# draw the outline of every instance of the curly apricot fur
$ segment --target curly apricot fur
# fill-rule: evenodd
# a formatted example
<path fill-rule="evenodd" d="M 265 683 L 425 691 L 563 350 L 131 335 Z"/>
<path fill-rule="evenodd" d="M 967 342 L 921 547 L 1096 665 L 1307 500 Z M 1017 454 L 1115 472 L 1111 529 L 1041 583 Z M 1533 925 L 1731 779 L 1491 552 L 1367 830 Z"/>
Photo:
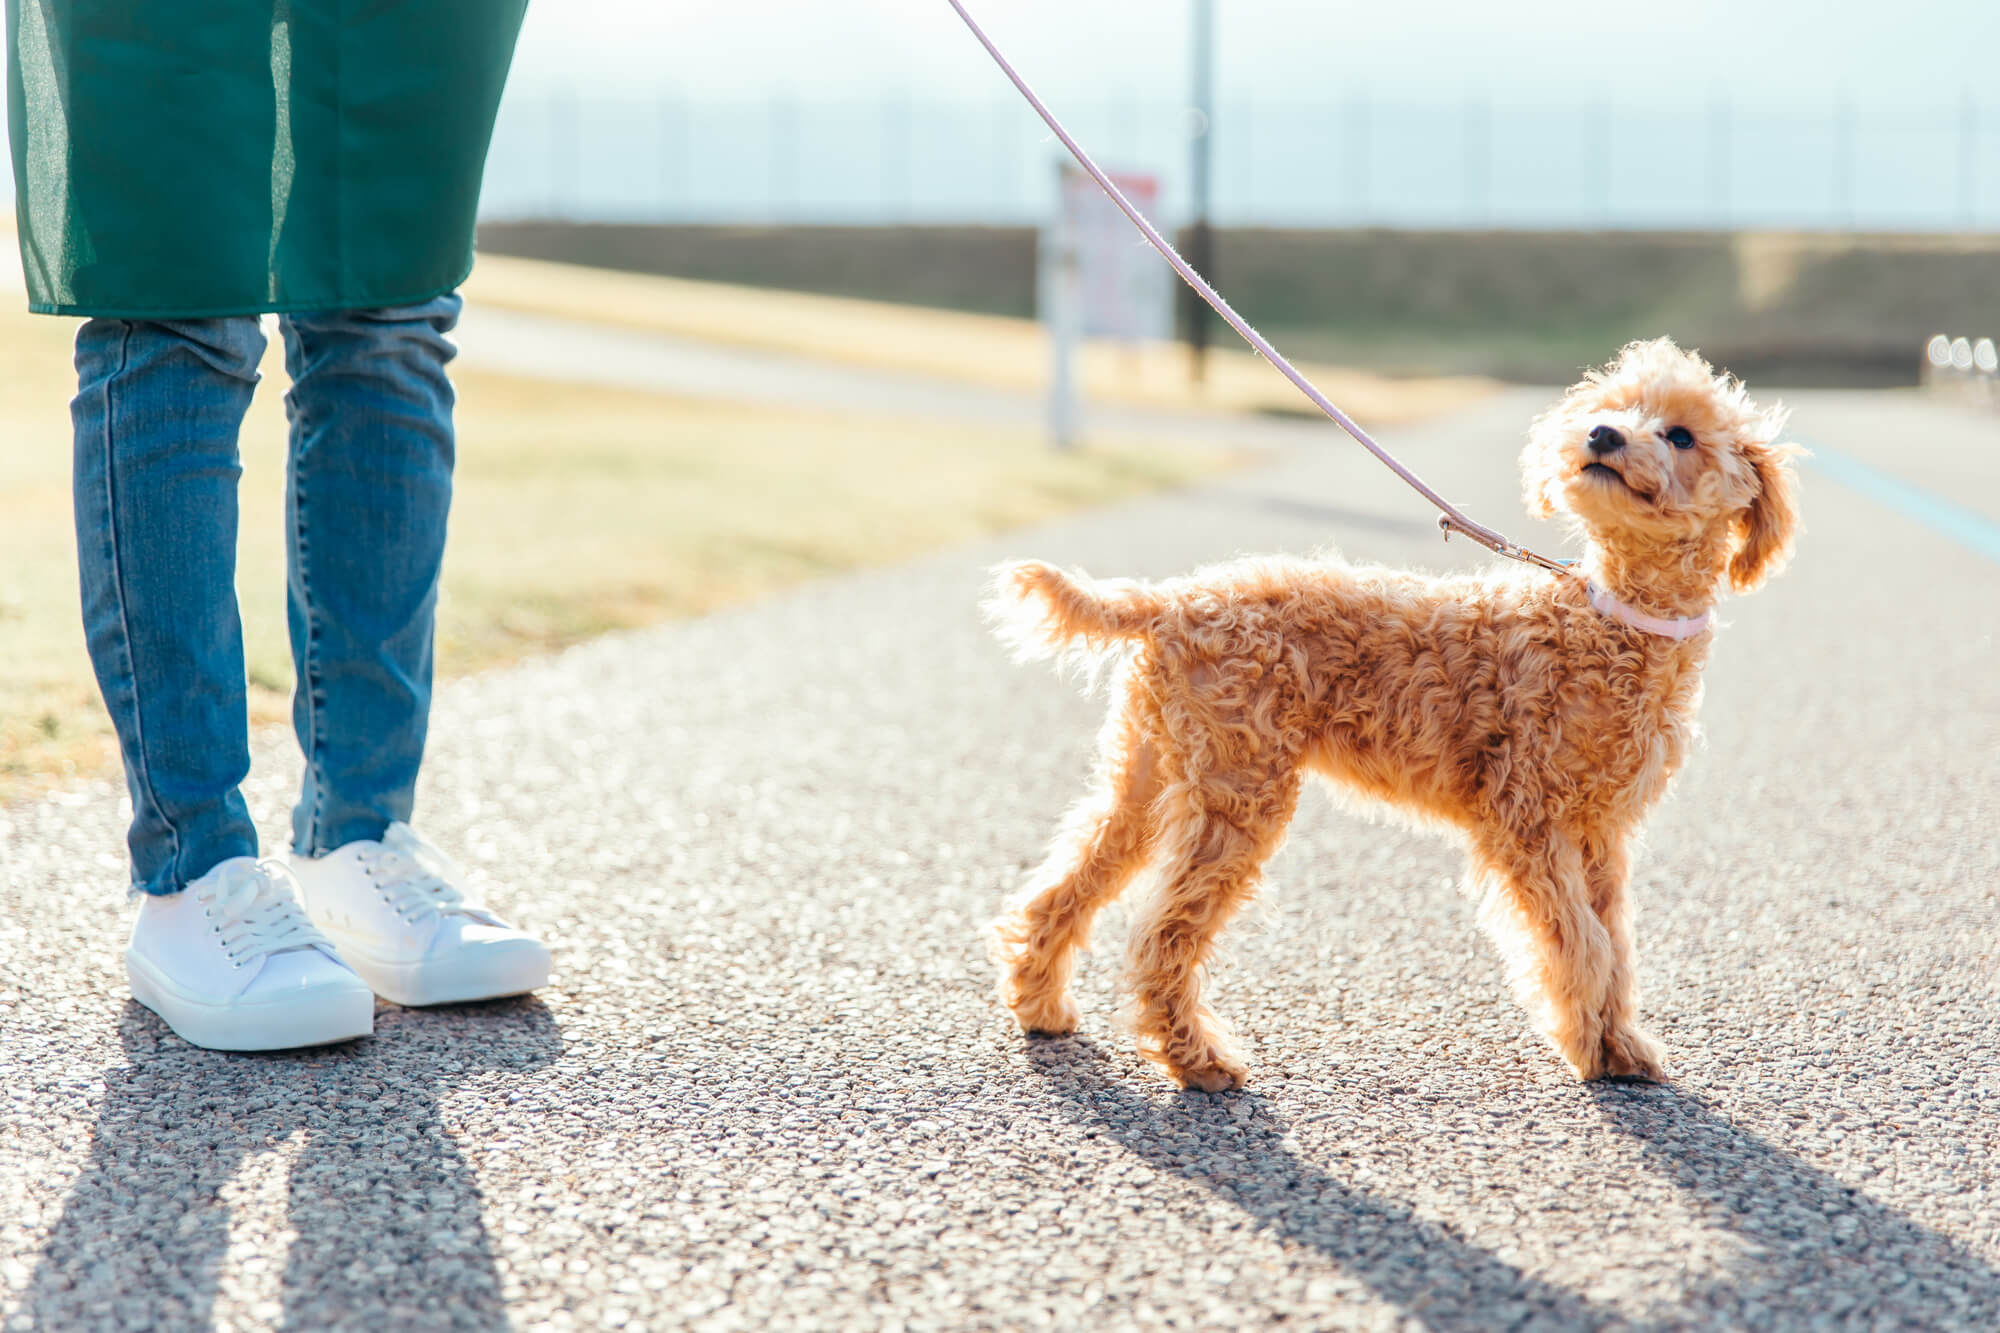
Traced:
<path fill-rule="evenodd" d="M 1605 618 L 1587 604 L 1585 579 L 1517 568 L 1446 578 L 1319 559 L 1273 557 L 1238 561 L 1168 581 L 1099 583 L 1032 561 L 1001 568 L 989 608 L 1021 654 L 1064 652 L 1113 670 L 1117 703 L 1106 724 L 1093 792 L 1075 806 L 1042 867 L 995 931 L 1001 996 L 1027 1030 L 1068 1031 L 1079 1021 L 1068 983 L 1095 916 L 1144 867 L 1156 868 L 1160 887 L 1135 924 L 1127 975 L 1138 1048 L 1183 1085 L 1215 1091 L 1241 1084 L 1247 1067 L 1201 995 L 1217 934 L 1252 896 L 1262 867 L 1282 842 L 1308 772 L 1463 838 L 1483 921 L 1509 960 L 1520 995 L 1553 1045 L 1581 1078 L 1661 1079 L 1660 1048 L 1640 1027 L 1628 887 L 1634 835 L 1690 750 L 1710 632 L 1677 642 Z M 1630 345 L 1534 423 L 1522 462 L 1530 509 L 1565 515 L 1586 543 L 1581 573 L 1649 615 L 1686 618 L 1708 611 L 1724 584 L 1746 591 L 1782 566 L 1798 523 L 1789 448 L 1775 443 L 1785 414 L 1757 409 L 1739 384 L 1664 339 Z M 1625 442 L 1610 453 L 1591 449 L 1589 434 L 1608 424 Z M 1694 435 L 1692 447 L 1675 447 L 1676 426 Z"/>

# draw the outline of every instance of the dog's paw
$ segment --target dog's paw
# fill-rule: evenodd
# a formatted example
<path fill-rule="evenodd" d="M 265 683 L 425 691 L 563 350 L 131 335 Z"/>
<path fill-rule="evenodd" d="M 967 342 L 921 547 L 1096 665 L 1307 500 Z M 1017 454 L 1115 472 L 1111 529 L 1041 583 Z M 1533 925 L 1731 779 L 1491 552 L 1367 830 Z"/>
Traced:
<path fill-rule="evenodd" d="M 1008 998 L 1008 1004 L 1023 1032 L 1060 1036 L 1074 1032 L 1080 1022 L 1080 1008 L 1067 992 L 1055 994 L 1020 995 Z"/>
<path fill-rule="evenodd" d="M 1247 1066 L 1233 1060 L 1219 1059 L 1202 1064 L 1189 1065 L 1169 1064 L 1169 1072 L 1182 1087 L 1213 1093 L 1225 1092 L 1242 1087 L 1247 1081 Z"/>
<path fill-rule="evenodd" d="M 1149 1016 L 1144 1010 L 1126 1016 L 1134 1027 L 1139 1055 L 1162 1068 L 1180 1087 L 1214 1093 L 1240 1088 L 1247 1082 L 1248 1067 L 1226 1030 L 1205 1013 L 1201 1022 L 1167 1031 L 1146 1021 Z"/>
<path fill-rule="evenodd" d="M 1659 1083 L 1667 1081 L 1661 1048 L 1653 1038 L 1638 1029 L 1608 1030 L 1604 1036 L 1596 1071 L 1584 1076 L 1591 1079 L 1639 1083 Z"/>
<path fill-rule="evenodd" d="M 1247 1082 L 1248 1070 L 1246 1063 L 1225 1040 L 1213 1039 L 1182 1049 L 1166 1048 L 1156 1057 L 1182 1087 L 1217 1093 L 1239 1088 Z"/>

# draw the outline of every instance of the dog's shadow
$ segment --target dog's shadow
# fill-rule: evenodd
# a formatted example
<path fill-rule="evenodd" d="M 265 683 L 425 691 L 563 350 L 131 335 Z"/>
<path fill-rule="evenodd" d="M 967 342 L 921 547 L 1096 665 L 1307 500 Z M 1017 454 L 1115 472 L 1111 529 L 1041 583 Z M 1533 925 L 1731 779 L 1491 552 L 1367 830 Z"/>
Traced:
<path fill-rule="evenodd" d="M 1100 1049 L 1083 1037 L 1033 1039 L 1030 1058 L 1075 1122 L 1106 1134 L 1160 1173 L 1181 1177 L 1231 1202 L 1271 1236 L 1315 1250 L 1427 1329 L 1655 1327 L 1644 1318 L 1602 1308 L 1576 1292 L 1537 1277 L 1402 1202 L 1343 1181 L 1301 1155 L 1269 1101 L 1253 1091 L 1161 1097 L 1126 1085 Z M 1815 1314 L 1840 1311 L 1846 1326 L 1932 1328 L 1948 1313 L 2000 1309 L 2000 1273 L 1962 1247 L 1730 1122 L 1705 1104 L 1670 1087 L 1610 1087 L 1589 1093 L 1610 1129 L 1638 1143 L 1647 1162 L 1706 1210 L 1708 1223 L 1735 1233 L 1743 1253 L 1725 1275 L 1699 1283 L 1675 1303 L 1684 1314 L 1697 1309 L 1736 1327 L 1804 1327 Z M 1801 1217 L 1827 1236 L 1799 1231 Z"/>
<path fill-rule="evenodd" d="M 1637 1145 L 1649 1169 L 1670 1181 L 1709 1226 L 1732 1234 L 1739 1253 L 1723 1272 L 1693 1284 L 1682 1300 L 1733 1327 L 1772 1328 L 1796 1325 L 1906 1329 L 2000 1327 L 2000 1269 L 1954 1240 L 1830 1175 L 1801 1157 L 1730 1121 L 1720 1109 L 1678 1088 L 1594 1085 L 1586 1091 L 1610 1128 Z"/>
<path fill-rule="evenodd" d="M 562 1045 L 552 1014 L 538 999 L 522 999 L 423 1011 L 382 1008 L 374 1037 L 352 1045 L 294 1053 L 230 1055 L 193 1048 L 174 1037 L 145 1008 L 129 1000 L 118 1018 L 125 1063 L 107 1070 L 89 1156 L 40 1255 L 21 1310 L 31 1328 L 117 1327 L 169 1329 L 214 1327 L 223 1284 L 239 1284 L 254 1301 L 278 1300 L 287 1327 L 506 1328 L 508 1322 L 475 1178 L 442 1120 L 440 1102 L 456 1083 L 490 1071 L 528 1071 L 555 1060 Z M 290 1158 L 282 1232 L 258 1235 L 234 1215 L 233 1195 L 272 1175 L 274 1153 Z"/>

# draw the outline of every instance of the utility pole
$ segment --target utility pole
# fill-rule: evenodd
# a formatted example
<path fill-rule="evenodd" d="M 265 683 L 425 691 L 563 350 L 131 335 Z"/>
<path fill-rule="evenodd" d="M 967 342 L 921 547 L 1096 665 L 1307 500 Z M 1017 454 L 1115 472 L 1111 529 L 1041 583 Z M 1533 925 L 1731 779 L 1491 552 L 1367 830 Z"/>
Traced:
<path fill-rule="evenodd" d="M 1188 262 L 1213 285 L 1215 281 L 1213 232 L 1210 223 L 1211 166 L 1214 123 L 1213 75 L 1213 0 L 1194 0 L 1192 31 L 1193 94 L 1190 130 L 1192 218 L 1188 238 Z M 1189 349 L 1191 378 L 1199 384 L 1205 377 L 1210 312 L 1199 295 L 1184 284 L 1181 289 L 1184 331 Z"/>

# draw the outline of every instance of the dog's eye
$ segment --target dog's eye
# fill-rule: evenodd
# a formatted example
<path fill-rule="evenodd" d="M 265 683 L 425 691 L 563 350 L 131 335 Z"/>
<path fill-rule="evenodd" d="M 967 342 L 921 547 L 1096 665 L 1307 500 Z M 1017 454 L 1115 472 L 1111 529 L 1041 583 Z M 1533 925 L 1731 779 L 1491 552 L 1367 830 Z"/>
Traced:
<path fill-rule="evenodd" d="M 1685 450 L 1694 447 L 1696 441 L 1694 436 L 1686 427 L 1676 426 L 1667 431 L 1665 439 L 1676 448 Z"/>

